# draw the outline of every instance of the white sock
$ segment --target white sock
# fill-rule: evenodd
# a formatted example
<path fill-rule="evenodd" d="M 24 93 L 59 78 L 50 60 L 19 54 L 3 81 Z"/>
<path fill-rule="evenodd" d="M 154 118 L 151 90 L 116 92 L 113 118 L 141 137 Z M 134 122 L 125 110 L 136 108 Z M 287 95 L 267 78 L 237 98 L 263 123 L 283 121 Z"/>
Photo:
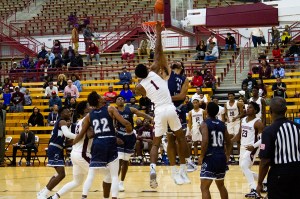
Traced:
<path fill-rule="evenodd" d="M 115 161 L 109 163 L 108 166 L 110 173 L 112 182 L 111 187 L 111 191 L 112 197 L 116 197 L 117 199 L 119 191 L 119 185 L 118 187 L 119 183 L 118 175 L 119 165 L 119 160 L 115 160 Z"/>
<path fill-rule="evenodd" d="M 151 163 L 150 165 L 150 169 L 154 169 L 155 171 L 156 167 L 156 164 L 155 163 Z"/>
<path fill-rule="evenodd" d="M 41 191 L 41 194 L 47 196 L 50 192 L 51 191 L 46 188 L 48 187 L 44 187 Z"/>
<path fill-rule="evenodd" d="M 83 186 L 83 190 L 82 195 L 86 195 L 87 197 L 90 188 L 91 188 L 95 175 L 95 169 L 93 168 L 89 168 L 88 175 L 85 181 Z"/>

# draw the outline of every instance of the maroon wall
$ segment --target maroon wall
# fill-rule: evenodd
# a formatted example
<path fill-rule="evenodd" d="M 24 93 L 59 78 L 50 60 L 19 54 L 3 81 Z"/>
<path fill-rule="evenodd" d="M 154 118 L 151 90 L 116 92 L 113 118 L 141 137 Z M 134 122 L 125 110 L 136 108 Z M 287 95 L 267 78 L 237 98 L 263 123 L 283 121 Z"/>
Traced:
<path fill-rule="evenodd" d="M 271 26 L 275 26 L 279 25 L 278 16 L 278 9 L 271 6 L 266 5 L 262 3 L 254 3 L 256 4 L 240 5 L 230 6 L 226 7 L 214 8 L 208 8 L 207 11 L 206 23 L 206 27 L 211 28 L 216 28 L 237 27 L 248 27 Z"/>

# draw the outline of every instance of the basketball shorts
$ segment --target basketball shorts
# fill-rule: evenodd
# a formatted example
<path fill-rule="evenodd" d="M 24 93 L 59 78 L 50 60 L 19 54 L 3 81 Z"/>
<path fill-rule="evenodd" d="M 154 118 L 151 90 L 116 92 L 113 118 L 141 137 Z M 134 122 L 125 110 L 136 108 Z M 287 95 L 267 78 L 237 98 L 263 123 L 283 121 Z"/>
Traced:
<path fill-rule="evenodd" d="M 192 141 L 194 142 L 198 141 L 202 141 L 202 133 L 201 133 L 199 128 L 193 128 L 192 131 Z"/>
<path fill-rule="evenodd" d="M 171 131 L 178 131 L 182 126 L 179 118 L 177 114 L 175 106 L 172 104 L 168 105 L 167 105 L 156 107 L 154 111 L 155 116 L 154 119 L 155 124 L 154 128 L 155 133 L 155 137 L 160 137 L 164 135 L 168 130 L 168 124 L 169 126 Z"/>
<path fill-rule="evenodd" d="M 89 161 L 87 161 L 84 157 L 83 159 L 82 154 L 81 152 L 73 151 L 71 153 L 71 158 L 73 166 L 73 175 L 87 174 L 89 169 Z"/>
<path fill-rule="evenodd" d="M 116 141 L 116 137 L 111 136 L 109 137 L 103 137 L 99 136 L 99 137 L 94 138 L 91 149 L 91 155 L 90 168 L 102 168 L 106 167 L 108 163 L 112 162 L 118 158 L 117 145 Z"/>
<path fill-rule="evenodd" d="M 221 154 L 213 154 L 205 157 L 202 164 L 200 174 L 200 179 L 220 180 L 223 180 L 227 169 L 226 158 L 225 154 L 219 153 Z"/>
<path fill-rule="evenodd" d="M 246 150 L 244 146 L 241 146 L 240 149 L 239 164 L 241 165 L 247 163 L 245 164 L 249 164 L 249 166 L 252 166 L 257 156 L 258 156 L 259 150 L 258 148 L 252 151 L 253 152 Z"/>
<path fill-rule="evenodd" d="M 229 134 L 234 135 L 238 134 L 239 133 L 240 125 L 240 120 L 235 120 L 237 121 L 231 122 L 226 123 L 227 127 L 227 130 Z"/>
<path fill-rule="evenodd" d="M 54 167 L 58 167 L 65 166 L 64 160 L 63 149 L 64 148 L 58 148 L 57 146 L 49 145 L 48 148 L 47 154 L 48 158 L 48 162 L 47 166 Z"/>
<path fill-rule="evenodd" d="M 125 133 L 121 132 L 118 132 L 117 135 L 117 137 L 121 139 L 124 143 L 123 145 L 119 145 L 117 146 L 118 154 L 118 158 L 123 160 L 128 161 L 129 159 L 135 151 L 136 137 L 136 136 L 133 132 L 130 134 Z"/>

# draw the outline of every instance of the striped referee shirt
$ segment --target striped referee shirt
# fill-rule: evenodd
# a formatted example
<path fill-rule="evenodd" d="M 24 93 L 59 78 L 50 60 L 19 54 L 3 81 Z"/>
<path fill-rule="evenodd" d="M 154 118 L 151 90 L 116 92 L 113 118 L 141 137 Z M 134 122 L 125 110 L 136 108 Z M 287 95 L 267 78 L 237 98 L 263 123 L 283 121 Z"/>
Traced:
<path fill-rule="evenodd" d="M 266 128 L 265 129 L 262 134 L 262 142 L 260 148 L 260 155 L 259 153 L 260 158 L 271 159 L 271 168 L 273 167 L 278 169 L 277 171 L 281 173 L 283 170 L 285 174 L 286 173 L 294 172 L 293 168 L 297 169 L 299 173 L 300 167 L 300 125 L 291 121 L 286 118 L 281 118 L 274 121 L 273 124 Z"/>

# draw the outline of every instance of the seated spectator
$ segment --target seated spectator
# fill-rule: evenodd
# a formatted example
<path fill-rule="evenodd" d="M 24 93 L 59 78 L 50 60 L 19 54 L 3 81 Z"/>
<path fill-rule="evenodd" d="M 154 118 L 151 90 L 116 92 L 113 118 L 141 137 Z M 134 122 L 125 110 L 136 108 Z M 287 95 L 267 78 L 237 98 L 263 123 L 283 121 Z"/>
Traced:
<path fill-rule="evenodd" d="M 137 137 L 135 149 L 136 149 L 136 155 L 137 153 L 139 163 L 143 162 L 142 161 L 142 151 L 144 150 L 151 151 L 154 134 L 154 129 L 149 120 L 145 119 L 144 120 L 143 125 L 137 132 Z"/>
<path fill-rule="evenodd" d="M 288 62 L 291 61 L 295 61 L 295 65 L 297 63 L 298 59 L 299 52 L 300 50 L 298 45 L 293 41 L 291 42 L 291 46 L 286 54 L 285 59 L 284 57 L 284 61 Z"/>
<path fill-rule="evenodd" d="M 106 101 L 111 103 L 114 102 L 117 95 L 117 93 L 113 91 L 113 86 L 109 86 L 108 89 L 108 91 L 104 93 L 104 97 Z"/>
<path fill-rule="evenodd" d="M 27 124 L 23 124 L 24 132 L 21 133 L 20 136 L 18 143 L 13 144 L 13 159 L 10 165 L 8 166 L 16 166 L 16 160 L 17 150 L 20 149 L 27 149 L 26 166 L 30 166 L 31 155 L 32 149 L 37 150 L 36 146 L 35 145 L 35 137 L 34 133 L 29 130 L 29 125 Z"/>
<path fill-rule="evenodd" d="M 37 69 L 39 71 L 43 69 L 44 68 L 44 64 L 47 62 L 42 58 L 39 58 L 35 65 L 35 69 Z"/>
<path fill-rule="evenodd" d="M 267 90 L 265 84 L 264 84 L 262 79 L 258 79 L 260 80 L 257 80 L 257 86 L 259 90 L 259 97 L 263 97 L 263 98 L 267 97 Z"/>
<path fill-rule="evenodd" d="M 273 97 L 279 96 L 280 97 L 285 98 L 286 96 L 286 84 L 283 82 L 281 82 L 281 78 L 277 78 L 276 81 L 277 82 L 272 85 Z"/>
<path fill-rule="evenodd" d="M 186 105 L 186 110 L 185 108 L 186 112 L 187 113 L 193 109 L 193 105 L 191 101 L 190 100 L 189 96 L 186 96 L 185 100 L 183 104 L 185 107 Z"/>
<path fill-rule="evenodd" d="M 51 50 L 51 51 L 54 55 L 57 54 L 61 56 L 63 51 L 63 47 L 60 42 L 59 40 L 54 40 L 54 44 Z"/>
<path fill-rule="evenodd" d="M 252 77 L 252 73 L 250 72 L 248 72 L 248 74 L 247 78 L 243 80 L 242 85 L 246 84 L 248 88 L 249 91 L 252 92 L 252 88 L 257 85 L 257 83 L 255 79 L 253 78 Z"/>
<path fill-rule="evenodd" d="M 60 74 L 57 79 L 57 83 L 58 89 L 59 92 L 63 92 L 65 88 L 67 85 L 66 76 L 64 74 Z"/>
<path fill-rule="evenodd" d="M 65 87 L 64 92 L 64 97 L 66 97 L 68 92 L 69 93 L 71 94 L 71 97 L 75 98 L 79 98 L 80 95 L 76 86 L 74 85 L 73 84 L 72 80 L 68 80 L 67 83 L 68 85 Z"/>
<path fill-rule="evenodd" d="M 273 25 L 271 33 L 272 39 L 272 45 L 278 46 L 280 39 L 280 33 L 278 29 L 274 26 Z"/>
<path fill-rule="evenodd" d="M 47 53 L 48 53 L 46 49 L 45 51 L 45 46 L 42 46 L 41 49 L 41 51 L 39 52 L 37 57 L 38 59 L 41 58 L 45 60 L 46 58 Z"/>
<path fill-rule="evenodd" d="M 42 114 L 41 114 L 39 109 L 36 106 L 35 108 L 34 106 L 33 111 L 31 115 L 28 120 L 28 125 L 31 126 L 44 126 L 44 118 Z"/>
<path fill-rule="evenodd" d="M 131 73 L 127 71 L 127 67 L 125 65 L 122 69 L 122 71 L 123 72 L 119 73 L 119 77 L 120 81 L 115 84 L 120 85 L 124 85 L 125 83 L 130 84 L 131 84 L 132 78 L 132 77 Z"/>
<path fill-rule="evenodd" d="M 197 52 L 195 56 L 194 54 L 194 59 L 197 60 L 204 60 L 206 49 L 207 51 L 207 46 L 205 44 L 203 40 L 199 41 L 201 42 L 196 46 L 196 50 Z"/>
<path fill-rule="evenodd" d="M 63 65 L 63 61 L 61 57 L 61 54 L 55 53 L 54 56 L 55 54 L 55 58 L 53 60 L 51 68 L 61 69 Z"/>
<path fill-rule="evenodd" d="M 131 97 L 133 97 L 133 94 L 131 90 L 130 91 L 130 87 L 128 83 L 124 83 L 126 84 L 123 84 L 123 88 L 120 93 L 121 96 L 125 98 L 125 102 L 127 103 L 130 102 Z"/>
<path fill-rule="evenodd" d="M 19 67 L 17 66 L 17 62 L 13 62 L 11 69 L 9 71 L 9 75 L 10 79 L 15 80 L 17 79 L 17 74 L 24 71 L 21 71 Z"/>
<path fill-rule="evenodd" d="M 9 107 L 11 103 L 11 99 L 12 95 L 10 92 L 9 88 L 5 88 L 4 93 L 2 95 L 2 99 L 0 100 L 3 100 L 3 109 L 6 110 L 7 108 L 8 107 Z"/>
<path fill-rule="evenodd" d="M 193 75 L 194 73 L 194 75 L 192 79 L 190 85 L 191 83 L 191 86 L 195 88 L 196 87 L 202 87 L 203 83 L 203 79 L 202 74 L 198 71 L 194 71 Z"/>
<path fill-rule="evenodd" d="M 138 53 L 139 57 L 141 55 L 146 55 L 150 56 L 150 41 L 147 39 L 143 39 L 140 43 L 140 45 L 138 49 Z"/>
<path fill-rule="evenodd" d="M 125 60 L 129 62 L 130 61 L 133 59 L 134 59 L 134 47 L 131 42 L 130 40 L 125 44 L 124 44 L 121 50 L 122 56 L 121 55 L 122 60 Z"/>
<path fill-rule="evenodd" d="M 295 98 L 300 98 L 300 92 L 296 91 L 294 97 Z"/>
<path fill-rule="evenodd" d="M 62 102 L 60 98 L 58 97 L 56 92 L 54 91 L 52 91 L 52 96 L 49 100 L 49 106 L 50 110 L 54 105 L 57 105 L 59 108 L 60 110 L 62 107 Z"/>
<path fill-rule="evenodd" d="M 218 59 L 219 55 L 219 51 L 217 45 L 216 47 L 216 42 L 215 44 L 214 42 L 210 44 L 212 49 L 212 52 L 211 53 L 207 52 L 204 54 L 206 54 L 204 60 L 207 61 L 214 61 Z"/>
<path fill-rule="evenodd" d="M 281 50 L 278 45 L 274 47 L 272 51 L 272 53 L 274 61 L 279 62 L 283 61 L 280 59 L 282 59 L 281 56 Z"/>
<path fill-rule="evenodd" d="M 95 59 L 98 65 L 99 64 L 100 66 L 101 62 L 100 64 L 100 59 L 99 48 L 95 45 L 96 44 L 92 42 L 88 48 L 87 53 L 87 62 L 91 63 L 89 64 L 92 65 L 92 59 L 95 58 Z"/>
<path fill-rule="evenodd" d="M 272 78 L 278 78 L 276 77 L 284 78 L 285 76 L 285 72 L 284 68 L 282 68 L 280 64 L 275 64 L 275 66 L 273 72 Z"/>
<path fill-rule="evenodd" d="M 9 78 L 5 78 L 4 81 L 4 85 L 2 86 L 2 90 L 5 90 L 7 87 L 11 93 L 12 92 L 14 91 L 14 87 L 10 79 Z"/>
<path fill-rule="evenodd" d="M 24 99 L 24 106 L 31 106 L 32 104 L 32 97 L 30 95 L 29 89 L 27 89 L 25 90 Z"/>
<path fill-rule="evenodd" d="M 53 61 L 55 57 L 55 55 L 50 51 L 52 50 L 48 50 L 48 52 L 45 56 L 47 60 L 48 59 L 50 63 L 51 67 L 53 65 Z"/>
<path fill-rule="evenodd" d="M 134 126 L 134 130 L 136 130 L 136 134 L 140 128 L 143 127 L 143 121 L 139 118 L 137 118 L 135 122 L 137 124 Z"/>
<path fill-rule="evenodd" d="M 127 105 L 125 106 L 130 108 L 131 107 L 139 110 L 140 108 L 138 104 L 136 104 L 136 99 L 133 95 L 130 99 L 130 102 L 126 104 Z"/>
<path fill-rule="evenodd" d="M 52 110 L 48 115 L 47 122 L 47 126 L 54 126 L 56 122 L 59 118 L 58 110 L 59 110 L 58 106 L 56 105 L 55 104 L 52 108 Z"/>
<path fill-rule="evenodd" d="M 67 93 L 67 95 L 64 101 L 64 107 L 69 107 L 70 106 L 70 102 L 72 97 L 71 98 L 71 93 Z"/>
<path fill-rule="evenodd" d="M 210 45 L 213 43 L 215 43 L 216 46 L 217 44 L 217 38 L 216 38 L 214 33 L 211 33 L 210 37 L 207 39 L 207 43 L 205 44 L 207 44 L 207 48 L 212 46 Z"/>
<path fill-rule="evenodd" d="M 52 92 L 55 91 L 53 92 L 58 93 L 58 88 L 57 87 L 53 85 L 53 82 L 49 82 L 48 85 L 50 86 L 47 86 L 45 90 L 45 94 L 44 94 L 46 98 L 50 98 L 52 96 Z"/>
<path fill-rule="evenodd" d="M 77 103 L 75 98 L 71 97 L 68 104 L 67 103 L 65 107 L 70 109 L 71 111 L 71 109 L 74 110 L 76 109 Z"/>
<path fill-rule="evenodd" d="M 151 111 L 152 102 L 151 101 L 147 96 L 142 96 L 139 101 L 140 110 L 144 110 L 146 114 L 149 114 Z"/>
<path fill-rule="evenodd" d="M 68 50 L 67 48 L 64 48 L 62 56 L 62 59 L 64 66 L 67 66 L 75 56 L 75 52 L 72 47 L 73 46 L 69 46 Z"/>
<path fill-rule="evenodd" d="M 271 67 L 267 61 L 263 59 L 262 61 L 261 59 L 261 64 L 258 69 L 259 77 L 261 79 L 270 79 L 271 77 Z"/>
<path fill-rule="evenodd" d="M 25 56 L 23 60 L 21 60 L 20 65 L 21 68 L 25 68 L 26 69 L 30 68 L 29 59 L 29 55 L 25 54 Z"/>
<path fill-rule="evenodd" d="M 205 74 L 203 79 L 204 81 L 203 87 L 208 88 L 212 88 L 214 91 L 216 87 L 215 83 L 216 85 L 216 80 L 213 74 L 212 75 L 210 69 L 207 69 L 206 74 Z"/>
<path fill-rule="evenodd" d="M 25 94 L 26 88 L 24 87 L 23 86 L 21 81 L 18 82 L 19 89 L 21 93 Z"/>
<path fill-rule="evenodd" d="M 72 59 L 71 60 L 69 70 L 81 70 L 83 67 L 83 60 L 81 55 L 76 51 L 75 53 L 75 57 Z"/>
<path fill-rule="evenodd" d="M 73 80 L 73 86 L 74 84 L 77 88 L 79 92 L 82 92 L 82 86 L 80 82 L 79 76 L 74 74 L 73 74 L 71 78 L 72 82 Z"/>
<path fill-rule="evenodd" d="M 43 89 L 45 89 L 49 86 L 50 78 L 48 75 L 46 78 L 45 76 L 43 87 Z"/>
<path fill-rule="evenodd" d="M 208 102 L 207 98 L 202 91 L 202 90 L 199 86 L 197 89 L 196 87 L 196 93 L 192 96 L 192 100 L 195 98 L 201 99 L 199 100 L 202 101 L 206 103 Z"/>
<path fill-rule="evenodd" d="M 19 87 L 17 86 L 15 87 L 15 91 L 12 95 L 11 100 L 12 105 L 11 108 L 11 112 L 23 112 L 24 95 L 24 94 L 19 91 Z"/>
<path fill-rule="evenodd" d="M 243 92 L 244 90 L 243 95 L 246 100 L 249 100 L 251 96 L 251 93 L 249 89 L 247 84 L 246 83 L 242 83 L 242 90 Z M 253 86 L 251 89 L 252 91 Z"/>
<path fill-rule="evenodd" d="M 229 48 L 234 49 L 232 50 L 236 51 L 236 41 L 234 37 L 230 35 L 232 34 L 231 33 L 227 33 L 227 38 L 225 40 L 226 44 L 225 45 L 225 51 L 228 51 Z"/>
<path fill-rule="evenodd" d="M 289 32 L 285 31 L 282 33 L 281 40 L 282 45 L 286 46 L 289 42 L 291 38 L 291 34 L 290 36 Z"/>

